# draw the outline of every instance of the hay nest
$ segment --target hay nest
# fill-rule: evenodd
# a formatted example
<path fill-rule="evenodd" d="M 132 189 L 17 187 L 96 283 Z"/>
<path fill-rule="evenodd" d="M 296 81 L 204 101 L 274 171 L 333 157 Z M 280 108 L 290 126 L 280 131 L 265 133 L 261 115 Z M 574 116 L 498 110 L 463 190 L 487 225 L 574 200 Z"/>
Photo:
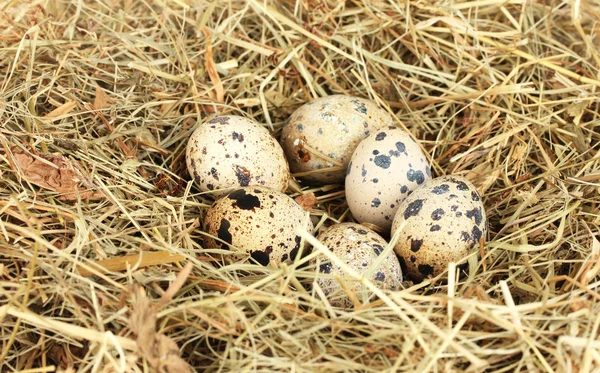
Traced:
<path fill-rule="evenodd" d="M 532 371 L 588 371 L 600 369 L 599 225 L 600 155 L 600 79 L 600 5 L 590 0 L 568 2 L 507 0 L 398 2 L 392 1 L 209 1 L 179 0 L 24 1 L 0 1 L 4 22 L 0 34 L 0 341 L 2 371 L 41 372 L 229 372 Z M 430 156 L 435 175 L 458 174 L 472 180 L 482 193 L 490 222 L 488 241 L 465 279 L 446 274 L 419 284 L 405 283 L 405 288 L 347 310 L 331 307 L 320 293 L 301 287 L 315 272 L 297 265 L 263 269 L 244 264 L 217 266 L 202 245 L 201 214 L 212 201 L 194 188 L 185 170 L 184 147 L 194 126 L 212 113 L 243 113 L 271 126 L 277 137 L 287 116 L 304 102 L 337 92 L 375 99 L 421 141 Z M 312 190 L 318 198 L 312 214 L 348 221 L 349 216 L 340 187 L 329 186 Z"/>

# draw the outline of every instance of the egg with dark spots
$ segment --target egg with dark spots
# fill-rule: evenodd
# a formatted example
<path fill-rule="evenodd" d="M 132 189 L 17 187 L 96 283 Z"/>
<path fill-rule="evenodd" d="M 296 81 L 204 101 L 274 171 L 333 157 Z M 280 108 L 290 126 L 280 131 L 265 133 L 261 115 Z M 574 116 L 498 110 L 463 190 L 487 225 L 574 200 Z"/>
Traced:
<path fill-rule="evenodd" d="M 271 263 L 292 262 L 300 253 L 307 254 L 300 236 L 295 235 L 296 227 L 302 227 L 310 233 L 313 228 L 312 222 L 304 209 L 290 197 L 280 192 L 263 187 L 246 187 L 235 190 L 218 200 L 208 209 L 204 221 L 204 230 L 209 235 L 204 238 L 204 245 L 206 249 L 217 248 L 231 251 L 232 255 L 224 255 L 225 259 L 230 262 L 247 260 L 252 263 L 266 266 Z"/>
<path fill-rule="evenodd" d="M 265 127 L 250 119 L 239 116 L 227 115 L 213 118 L 201 124 L 193 133 L 188 142 L 186 150 L 186 159 L 188 170 L 200 190 L 204 192 L 210 191 L 217 197 L 234 188 L 257 185 L 266 187 L 278 191 L 286 191 L 290 177 L 289 167 L 282 148 Z"/>
<path fill-rule="evenodd" d="M 458 263 L 467 257 L 470 252 L 478 249 L 480 240 L 485 238 L 487 231 L 487 219 L 485 209 L 480 196 L 474 185 L 466 179 L 456 176 L 444 176 L 426 181 L 400 204 L 392 224 L 392 236 L 405 223 L 394 250 L 401 259 L 406 276 L 415 281 L 420 281 L 425 278 L 438 275 L 444 272 L 450 262 Z"/>
<path fill-rule="evenodd" d="M 317 238 L 327 247 L 344 263 L 361 275 L 366 275 L 382 289 L 396 290 L 400 288 L 402 280 L 402 273 L 398 259 L 394 253 L 390 252 L 388 257 L 383 260 L 378 268 L 373 268 L 374 263 L 383 253 L 385 248 L 388 244 L 382 237 L 372 230 L 356 223 L 340 223 L 321 231 Z M 351 301 L 338 280 L 344 281 L 346 286 L 362 301 L 364 291 L 360 282 L 354 281 L 345 273 L 341 267 L 332 262 L 324 254 L 320 253 L 310 262 L 318 272 L 315 281 L 327 296 L 328 300 L 333 306 L 348 308 L 353 305 Z M 366 296 L 369 298 L 373 295 L 367 290 Z"/>
<path fill-rule="evenodd" d="M 353 151 L 362 139 L 381 128 L 393 125 L 392 117 L 372 100 L 342 95 L 333 95 L 314 100 L 303 105 L 294 112 L 284 126 L 282 132 L 281 143 L 289 162 L 291 171 L 304 181 L 314 184 L 325 184 L 342 183 Z"/>
<path fill-rule="evenodd" d="M 374 132 L 360 143 L 355 150 L 352 156 L 345 180 L 347 202 L 354 218 L 359 222 L 373 224 L 387 232 L 390 228 L 399 204 L 415 189 L 430 179 L 430 166 L 426 156 L 419 146 L 406 131 L 395 127 L 386 127 Z"/>

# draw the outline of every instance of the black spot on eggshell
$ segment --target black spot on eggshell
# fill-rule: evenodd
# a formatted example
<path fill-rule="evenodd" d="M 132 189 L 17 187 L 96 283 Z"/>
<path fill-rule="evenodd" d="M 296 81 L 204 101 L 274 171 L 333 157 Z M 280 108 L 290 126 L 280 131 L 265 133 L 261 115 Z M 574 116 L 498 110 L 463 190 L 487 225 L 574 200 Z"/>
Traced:
<path fill-rule="evenodd" d="M 366 230 L 362 229 L 358 229 L 358 230 L 357 232 L 362 235 L 366 235 L 368 232 Z"/>
<path fill-rule="evenodd" d="M 377 178 L 375 178 L 371 181 L 374 183 L 378 183 L 379 179 Z"/>
<path fill-rule="evenodd" d="M 421 264 L 419 265 L 418 266 L 418 270 L 421 275 L 425 277 L 429 276 L 429 275 L 433 274 L 434 270 L 434 267 L 430 265 Z"/>
<path fill-rule="evenodd" d="M 266 266 L 269 264 L 270 260 L 269 252 L 266 250 L 264 251 L 255 251 L 251 253 L 251 258 L 255 260 L 258 263 L 264 266 Z M 272 252 L 272 247 L 271 250 Z"/>
<path fill-rule="evenodd" d="M 302 124 L 299 124 L 295 127 L 300 131 L 302 131 L 304 128 Z"/>
<path fill-rule="evenodd" d="M 379 153 L 379 151 L 375 149 L 375 150 L 372 151 L 373 156 L 374 155 L 378 155 Z"/>
<path fill-rule="evenodd" d="M 364 166 L 363 164 L 362 169 L 361 176 L 364 177 L 366 176 L 367 172 L 367 171 Z"/>
<path fill-rule="evenodd" d="M 385 274 L 382 272 L 377 272 L 376 275 L 375 280 L 378 281 L 382 282 L 385 281 Z"/>
<path fill-rule="evenodd" d="M 378 244 L 373 244 L 372 246 L 373 250 L 378 257 L 381 253 L 382 253 L 384 249 L 383 246 L 382 246 Z"/>
<path fill-rule="evenodd" d="M 244 137 L 243 134 L 235 132 L 232 132 L 232 136 L 233 140 L 236 140 L 240 142 L 240 143 L 244 141 Z"/>
<path fill-rule="evenodd" d="M 294 261 L 299 251 L 301 242 L 301 238 L 300 236 L 296 236 L 295 239 L 295 246 L 290 252 L 290 258 L 293 262 Z"/>
<path fill-rule="evenodd" d="M 230 245 L 232 244 L 232 236 L 229 230 L 231 226 L 230 222 L 226 219 L 222 219 L 218 230 L 217 237 L 224 242 Z M 227 246 L 221 243 L 220 244 L 221 248 L 225 247 Z"/>
<path fill-rule="evenodd" d="M 465 191 L 469 190 L 469 188 L 467 184 L 462 181 L 458 181 L 456 182 L 457 186 L 457 189 L 461 191 Z"/>
<path fill-rule="evenodd" d="M 402 273 L 406 273 L 408 272 L 406 263 L 405 259 L 401 256 L 398 256 L 398 258 L 400 265 Z"/>
<path fill-rule="evenodd" d="M 328 263 L 324 263 L 319 266 L 319 271 L 320 273 L 324 273 L 328 274 L 330 273 L 332 268 L 332 265 L 329 261 Z"/>
<path fill-rule="evenodd" d="M 214 179 L 219 180 L 219 175 L 216 169 L 217 168 L 212 167 L 210 171 L 210 173 Z"/>
<path fill-rule="evenodd" d="M 423 240 L 413 239 L 411 241 L 411 251 L 414 252 L 418 252 L 420 249 L 423 243 Z"/>
<path fill-rule="evenodd" d="M 225 116 L 221 116 L 223 117 L 216 117 L 208 121 L 209 124 L 228 124 L 229 122 L 229 117 Z"/>
<path fill-rule="evenodd" d="M 434 210 L 431 215 L 432 220 L 433 220 L 437 221 L 441 219 L 445 213 L 445 211 L 441 208 L 437 208 L 439 209 Z"/>
<path fill-rule="evenodd" d="M 381 132 L 377 134 L 375 138 L 376 141 L 381 141 L 385 139 L 387 135 L 385 132 Z"/>
<path fill-rule="evenodd" d="M 405 153 L 407 155 L 409 154 L 406 151 L 406 147 L 404 143 L 402 142 L 396 142 L 395 144 L 397 151 L 401 153 Z"/>
<path fill-rule="evenodd" d="M 413 216 L 417 216 L 422 208 L 424 200 L 422 199 L 418 199 L 414 201 L 413 201 L 408 205 L 403 214 L 404 215 L 404 219 L 407 219 Z"/>
<path fill-rule="evenodd" d="M 234 165 L 235 168 L 234 171 L 240 185 L 241 186 L 248 186 L 251 179 L 251 175 L 249 170 L 246 168 L 238 165 Z"/>
<path fill-rule="evenodd" d="M 380 206 L 381 202 L 378 198 L 374 198 L 372 201 L 371 206 L 372 207 L 376 208 Z"/>
<path fill-rule="evenodd" d="M 483 235 L 482 231 L 476 226 L 474 226 L 472 230 L 472 238 L 477 244 Z"/>
<path fill-rule="evenodd" d="M 465 215 L 469 218 L 474 218 L 476 224 L 479 225 L 481 224 L 482 219 L 482 215 L 481 208 L 479 207 L 477 208 L 475 208 L 472 210 L 467 211 Z"/>
<path fill-rule="evenodd" d="M 207 188 L 210 190 L 214 190 L 214 185 L 212 184 L 207 184 Z"/>
<path fill-rule="evenodd" d="M 416 182 L 418 185 L 422 184 L 425 180 L 425 178 L 423 172 L 419 170 L 418 171 L 412 170 L 414 169 L 409 169 L 407 173 L 407 179 L 412 182 Z"/>
<path fill-rule="evenodd" d="M 245 210 L 251 210 L 255 208 L 260 208 L 261 204 L 258 197 L 250 194 L 247 194 L 245 190 L 239 189 L 229 194 L 228 197 L 231 200 L 235 201 L 235 205 L 239 208 Z"/>
<path fill-rule="evenodd" d="M 403 194 L 407 192 L 408 191 L 408 187 L 405 185 L 403 185 L 400 190 L 401 193 Z"/>
<path fill-rule="evenodd" d="M 447 193 L 449 190 L 449 185 L 447 184 L 441 184 L 436 186 L 430 191 L 434 194 L 439 195 L 441 195 Z"/>
<path fill-rule="evenodd" d="M 354 105 L 354 110 L 362 114 L 366 114 L 367 112 L 366 104 L 358 100 L 351 100 L 351 104 L 352 102 Z"/>
<path fill-rule="evenodd" d="M 285 262 L 288 258 L 288 254 L 286 253 L 284 253 L 281 258 L 281 262 Z"/>
<path fill-rule="evenodd" d="M 430 229 L 431 232 L 439 231 L 441 229 L 440 225 L 439 225 L 435 224 L 437 225 L 432 225 Z"/>
<path fill-rule="evenodd" d="M 391 159 L 389 156 L 385 155 L 378 155 L 374 158 L 374 162 L 377 166 L 382 168 L 385 169 L 389 168 L 391 164 Z"/>
<path fill-rule="evenodd" d="M 470 240 L 471 239 L 471 235 L 467 232 L 463 231 L 461 233 L 461 240 L 464 242 L 466 242 Z"/>
<path fill-rule="evenodd" d="M 272 212 L 269 213 L 270 218 L 274 218 L 274 213 Z"/>
<path fill-rule="evenodd" d="M 475 201 L 480 201 L 480 197 L 478 193 L 476 191 L 472 191 L 471 194 L 472 200 Z"/>
<path fill-rule="evenodd" d="M 416 256 L 412 255 L 411 254 L 410 261 L 413 263 L 415 263 L 417 259 Z"/>

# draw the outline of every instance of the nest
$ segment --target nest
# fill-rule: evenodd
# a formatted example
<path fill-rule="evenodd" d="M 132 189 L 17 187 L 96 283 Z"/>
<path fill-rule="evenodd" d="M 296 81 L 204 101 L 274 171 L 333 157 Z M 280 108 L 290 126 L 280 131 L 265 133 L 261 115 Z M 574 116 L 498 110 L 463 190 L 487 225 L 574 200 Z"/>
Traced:
<path fill-rule="evenodd" d="M 211 1 L 178 0 L 24 1 L 0 1 L 5 26 L 0 29 L 0 359 L 3 371 L 38 372 L 330 372 L 431 371 L 516 372 L 590 371 L 600 369 L 599 223 L 600 157 L 600 70 L 600 7 L 595 1 L 417 1 Z M 296 265 L 263 268 L 240 263 L 219 267 L 202 245 L 202 214 L 212 201 L 194 187 L 185 168 L 185 142 L 197 124 L 214 113 L 245 114 L 268 126 L 277 137 L 288 115 L 308 100 L 331 94 L 348 94 L 374 99 L 419 140 L 431 158 L 434 175 L 455 174 L 469 178 L 481 192 L 490 222 L 488 240 L 467 276 L 456 278 L 453 264 L 445 274 L 418 284 L 405 282 L 403 291 L 379 291 L 377 297 L 348 309 L 333 308 L 322 294 L 301 285 L 315 276 L 312 270 Z M 289 191 L 295 197 L 314 192 L 313 215 L 343 221 L 351 219 L 339 185 Z"/>

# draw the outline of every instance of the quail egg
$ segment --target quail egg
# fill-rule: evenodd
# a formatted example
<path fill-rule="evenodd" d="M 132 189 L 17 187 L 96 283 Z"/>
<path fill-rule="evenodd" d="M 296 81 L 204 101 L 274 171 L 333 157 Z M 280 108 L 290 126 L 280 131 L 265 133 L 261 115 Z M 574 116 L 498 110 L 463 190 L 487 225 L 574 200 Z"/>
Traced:
<path fill-rule="evenodd" d="M 189 140 L 186 151 L 186 161 L 189 172 L 201 191 L 213 191 L 217 197 L 232 188 L 248 186 L 263 186 L 278 191 L 286 191 L 290 177 L 289 167 L 282 149 L 278 142 L 273 138 L 267 129 L 251 119 L 233 115 L 215 117 L 202 124 L 194 131 Z"/>
<path fill-rule="evenodd" d="M 215 248 L 228 249 L 234 253 L 227 258 L 236 261 L 243 260 L 249 257 L 255 262 L 265 266 L 271 263 L 293 262 L 302 248 L 302 239 L 294 233 L 297 227 L 302 227 L 312 233 L 313 225 L 304 209 L 286 194 L 263 187 L 245 187 L 236 190 L 217 200 L 207 211 L 204 221 L 204 231 L 209 234 L 204 241 L 206 248 Z"/>
<path fill-rule="evenodd" d="M 443 272 L 451 261 L 457 262 L 466 257 L 470 250 L 476 247 L 481 239 L 485 238 L 487 230 L 487 219 L 482 200 L 474 185 L 464 178 L 455 176 L 445 176 L 428 180 L 401 203 L 395 216 L 392 228 L 392 237 L 400 226 L 405 224 L 399 235 L 399 239 L 394 248 L 399 257 L 405 275 L 415 281 L 419 281 L 427 277 L 436 276 Z"/>
<path fill-rule="evenodd" d="M 381 264 L 379 268 L 373 269 L 372 265 L 388 244 L 384 239 L 372 230 L 356 223 L 340 223 L 332 226 L 321 232 L 317 238 L 326 246 L 343 262 L 360 274 L 366 274 L 371 271 L 369 278 L 376 283 L 383 289 L 395 290 L 400 288 L 402 277 L 401 267 L 395 254 L 391 253 Z M 332 276 L 348 277 L 342 269 L 331 261 L 321 252 L 311 262 L 314 266 L 318 266 L 318 271 L 321 275 L 316 280 L 332 305 L 339 307 L 352 307 L 352 302 L 343 289 L 339 281 Z M 358 282 L 352 282 L 348 281 L 347 286 L 356 294 L 358 299 L 362 300 L 362 284 Z"/>
<path fill-rule="evenodd" d="M 431 177 L 430 166 L 426 156 L 411 135 L 403 130 L 395 127 L 387 127 L 373 132 L 366 138 L 360 142 L 353 154 L 348 168 L 345 183 L 347 203 L 355 219 L 362 223 L 372 224 L 386 231 L 391 228 L 394 217 L 399 205 L 412 191 Z"/>
<path fill-rule="evenodd" d="M 341 183 L 344 179 L 345 171 L 353 151 L 361 140 L 375 130 L 393 124 L 391 116 L 373 101 L 356 97 L 340 95 L 333 95 L 313 100 L 300 107 L 291 115 L 282 131 L 281 143 L 290 164 L 291 171 L 306 182 L 318 184 Z"/>

